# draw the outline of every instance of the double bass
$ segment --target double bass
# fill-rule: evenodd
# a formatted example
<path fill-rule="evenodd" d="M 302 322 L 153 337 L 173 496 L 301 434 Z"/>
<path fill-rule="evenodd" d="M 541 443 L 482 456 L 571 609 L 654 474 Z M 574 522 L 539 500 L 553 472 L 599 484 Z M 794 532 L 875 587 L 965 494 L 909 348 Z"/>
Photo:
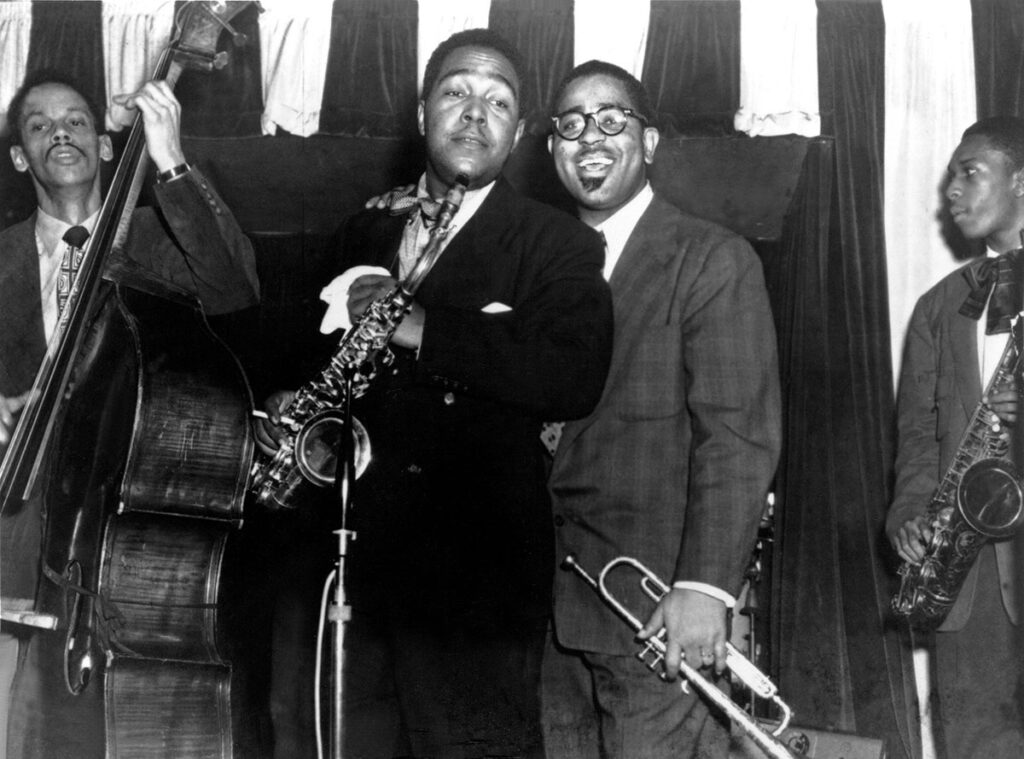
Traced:
<path fill-rule="evenodd" d="M 0 469 L 0 509 L 14 508 L 33 497 L 42 500 L 41 578 L 33 616 L 53 623 L 31 636 L 12 698 L 24 721 L 24 734 L 15 737 L 32 757 L 174 759 L 258 756 L 257 730 L 248 721 L 250 704 L 240 683 L 246 679 L 237 632 L 250 624 L 227 601 L 243 594 L 235 555 L 253 446 L 249 417 L 253 403 L 245 376 L 236 358 L 209 328 L 196 302 L 173 291 L 139 285 L 128 270 L 110 279 L 112 252 L 123 248 L 147 167 L 142 117 L 136 118 L 92 235 L 60 327 L 45 356 Z M 217 40 L 248 2 L 181 3 L 174 37 L 153 76 L 174 85 L 184 68 L 213 69 L 225 61 Z"/>

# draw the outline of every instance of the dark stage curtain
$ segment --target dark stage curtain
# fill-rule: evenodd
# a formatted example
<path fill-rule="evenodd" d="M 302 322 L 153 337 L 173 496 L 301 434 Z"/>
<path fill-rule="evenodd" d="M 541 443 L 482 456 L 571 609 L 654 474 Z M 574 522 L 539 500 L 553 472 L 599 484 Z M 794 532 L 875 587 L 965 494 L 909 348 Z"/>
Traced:
<path fill-rule="evenodd" d="M 1000 115 L 1024 116 L 1024 5 L 1018 0 L 972 0 L 972 17 L 975 59 L 978 118 Z"/>
<path fill-rule="evenodd" d="M 222 34 L 218 41 L 218 50 L 227 53 L 227 64 L 219 70 L 207 71 L 189 69 L 183 72 L 175 88 L 175 93 L 182 106 L 181 129 L 183 134 L 200 137 L 228 137 L 260 135 L 260 118 L 263 108 L 258 16 L 260 10 L 254 3 L 230 19 L 230 26 L 245 37 L 232 38 L 229 34 Z M 182 4 L 185 0 L 176 0 L 176 15 Z"/>
<path fill-rule="evenodd" d="M 57 0 L 53 2 L 33 2 L 32 7 L 32 22 L 27 69 L 28 73 L 47 68 L 54 69 L 72 74 L 86 92 L 102 110 L 106 100 L 105 82 L 103 62 L 101 4 Z"/>
<path fill-rule="evenodd" d="M 320 127 L 320 133 L 362 136 L 404 136 L 416 133 L 417 73 L 417 4 L 398 0 L 335 0 Z"/>
<path fill-rule="evenodd" d="M 688 2 L 653 0 L 642 80 L 650 95 L 660 128 L 665 136 L 702 134 L 706 135 L 733 133 L 733 117 L 739 106 L 740 23 L 740 4 L 738 0 L 692 0 Z"/>
<path fill-rule="evenodd" d="M 219 48 L 228 53 L 228 63 L 224 68 L 212 72 L 189 70 L 183 72 L 174 91 L 182 105 L 182 133 L 194 136 L 227 137 L 259 134 L 262 99 L 257 7 L 253 5 L 231 20 L 232 26 L 246 37 L 235 44 L 227 34 L 221 38 Z M 90 97 L 102 108 L 106 101 L 101 3 L 56 0 L 51 2 L 33 2 L 32 7 L 33 20 L 27 69 L 29 73 L 42 68 L 51 68 L 72 73 Z M 184 0 L 178 0 L 175 8 L 179 8 Z"/>
<path fill-rule="evenodd" d="M 546 134 L 549 130 L 549 117 L 558 83 L 573 68 L 574 28 L 572 0 L 492 0 L 488 26 L 515 45 L 524 59 L 528 73 L 527 89 L 528 93 L 522 110 L 527 120 L 527 130 L 532 134 Z"/>
<path fill-rule="evenodd" d="M 904 631 L 891 623 L 886 607 L 893 588 L 893 558 L 883 536 L 884 516 L 891 497 L 894 444 L 894 396 L 890 350 L 882 206 L 884 105 L 884 17 L 878 0 L 818 0 L 819 79 L 823 133 L 833 137 L 832 150 L 810 150 L 805 167 L 803 200 L 793 210 L 781 257 L 785 267 L 773 273 L 782 333 L 782 370 L 786 407 L 786 450 L 779 474 L 778 560 L 775 569 L 775 650 L 781 693 L 791 701 L 801 723 L 885 739 L 890 757 L 920 756 L 910 647 Z"/>

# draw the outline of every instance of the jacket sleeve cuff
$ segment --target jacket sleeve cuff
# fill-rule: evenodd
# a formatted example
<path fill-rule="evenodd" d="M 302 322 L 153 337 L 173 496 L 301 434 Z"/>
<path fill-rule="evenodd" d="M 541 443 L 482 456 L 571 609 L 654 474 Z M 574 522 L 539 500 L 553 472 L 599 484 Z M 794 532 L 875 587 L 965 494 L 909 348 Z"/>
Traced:
<path fill-rule="evenodd" d="M 673 583 L 672 587 L 678 589 L 693 590 L 715 598 L 723 602 L 730 609 L 735 608 L 736 600 L 732 595 L 717 587 L 706 583 L 687 581 L 678 581 Z"/>

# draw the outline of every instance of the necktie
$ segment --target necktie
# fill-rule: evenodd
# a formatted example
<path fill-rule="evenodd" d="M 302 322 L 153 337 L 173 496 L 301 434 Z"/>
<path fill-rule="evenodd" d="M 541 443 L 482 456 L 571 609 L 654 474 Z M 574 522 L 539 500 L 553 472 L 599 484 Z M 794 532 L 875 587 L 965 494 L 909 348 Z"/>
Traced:
<path fill-rule="evenodd" d="M 1009 333 L 1011 321 L 1022 310 L 1021 286 L 1023 257 L 1019 255 L 1020 250 L 1013 250 L 994 258 L 988 258 L 965 269 L 964 274 L 970 288 L 969 295 L 959 310 L 959 314 L 978 320 L 988 300 L 986 334 Z"/>
<path fill-rule="evenodd" d="M 546 422 L 542 424 L 540 436 L 541 441 L 551 457 L 555 456 L 564 425 L 564 422 Z"/>
<path fill-rule="evenodd" d="M 57 285 L 57 297 L 58 313 L 62 313 L 69 297 L 73 283 L 82 259 L 84 245 L 89 236 L 88 230 L 81 226 L 72 226 L 64 233 L 63 240 L 67 245 L 62 258 Z"/>

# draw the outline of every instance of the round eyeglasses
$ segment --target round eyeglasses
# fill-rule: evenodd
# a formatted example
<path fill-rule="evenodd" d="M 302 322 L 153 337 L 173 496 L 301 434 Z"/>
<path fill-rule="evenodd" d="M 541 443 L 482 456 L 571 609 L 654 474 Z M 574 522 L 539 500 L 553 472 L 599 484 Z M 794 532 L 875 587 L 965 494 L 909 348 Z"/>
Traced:
<path fill-rule="evenodd" d="M 551 118 L 554 130 L 563 139 L 573 141 L 579 139 L 586 129 L 587 119 L 592 118 L 598 129 L 607 136 L 614 136 L 620 134 L 626 127 L 628 117 L 632 116 L 646 126 L 647 119 L 632 109 L 615 106 L 606 106 L 588 114 L 577 111 L 568 111 Z"/>

